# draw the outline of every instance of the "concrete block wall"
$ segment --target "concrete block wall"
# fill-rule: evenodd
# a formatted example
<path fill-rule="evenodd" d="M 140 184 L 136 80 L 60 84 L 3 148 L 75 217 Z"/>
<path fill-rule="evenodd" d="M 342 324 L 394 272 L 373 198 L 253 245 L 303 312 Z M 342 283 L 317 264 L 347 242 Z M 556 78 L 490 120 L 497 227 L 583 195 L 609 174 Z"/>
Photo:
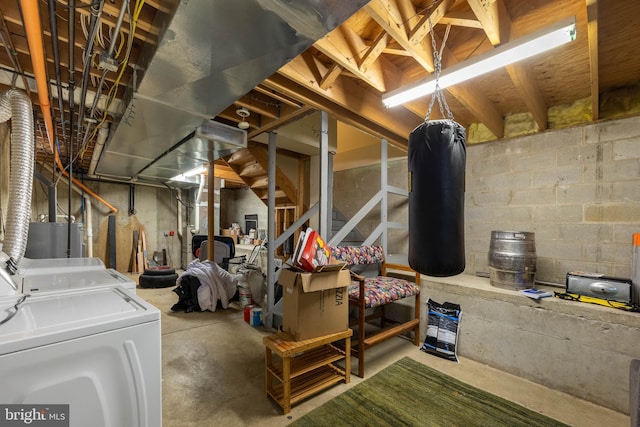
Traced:
<path fill-rule="evenodd" d="M 465 209 L 465 231 L 466 273 L 488 272 L 488 254 L 492 230 L 530 231 L 535 233 L 538 280 L 564 285 L 566 273 L 573 270 L 589 271 L 628 279 L 631 274 L 631 240 L 633 232 L 640 232 L 640 116 L 479 144 L 467 145 Z M 374 165 L 334 173 L 334 206 L 347 215 L 353 215 L 379 188 L 379 165 Z M 406 189 L 406 159 L 387 164 L 390 184 Z M 406 253 L 407 234 L 393 230 L 391 253 Z M 397 201 L 390 209 L 390 221 L 407 221 L 408 204 Z M 359 226 L 365 235 L 380 221 L 377 210 Z"/>
<path fill-rule="evenodd" d="M 465 226 L 467 273 L 488 272 L 488 252 L 492 230 L 534 231 L 538 258 L 537 280 L 564 284 L 566 273 L 573 270 L 597 272 L 613 276 L 629 278 L 631 273 L 631 241 L 633 232 L 640 232 L 640 118 L 635 117 L 487 143 L 467 146 Z"/>

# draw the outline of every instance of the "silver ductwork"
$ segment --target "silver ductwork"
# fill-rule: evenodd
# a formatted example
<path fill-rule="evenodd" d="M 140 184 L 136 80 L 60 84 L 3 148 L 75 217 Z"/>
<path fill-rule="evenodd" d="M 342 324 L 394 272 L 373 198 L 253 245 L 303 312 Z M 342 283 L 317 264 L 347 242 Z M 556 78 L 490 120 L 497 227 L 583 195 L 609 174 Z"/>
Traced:
<path fill-rule="evenodd" d="M 232 143 L 214 147 L 214 159 L 209 158 L 212 151 L 210 143 L 194 133 L 197 128 L 251 91 L 254 87 L 339 25 L 369 1 L 362 0 L 190 0 L 177 2 L 174 15 L 161 15 L 154 25 L 162 29 L 157 46 L 149 44 L 141 54 L 134 72 L 134 83 L 123 99 L 123 110 L 117 116 L 95 171 L 96 175 L 143 181 L 165 181 L 174 176 L 237 150 Z"/>
<path fill-rule="evenodd" d="M 33 167 L 34 155 L 34 129 L 31 100 L 24 92 L 12 88 L 0 95 L 0 124 L 11 119 L 11 165 L 8 202 L 6 218 L 6 230 L 3 251 L 10 257 L 6 262 L 8 272 L 13 275 L 17 270 L 17 266 L 23 257 L 26 249 L 31 207 Z"/>

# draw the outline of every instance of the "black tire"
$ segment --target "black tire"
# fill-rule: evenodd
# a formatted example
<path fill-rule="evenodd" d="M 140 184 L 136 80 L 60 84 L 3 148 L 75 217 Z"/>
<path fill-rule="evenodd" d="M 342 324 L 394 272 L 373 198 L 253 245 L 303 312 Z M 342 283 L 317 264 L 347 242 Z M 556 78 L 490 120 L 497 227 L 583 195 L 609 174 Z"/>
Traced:
<path fill-rule="evenodd" d="M 158 266 L 154 267 L 144 268 L 144 275 L 152 276 L 156 276 L 169 275 L 175 274 L 175 268 L 174 268 L 167 266 Z"/>
<path fill-rule="evenodd" d="M 168 287 L 175 286 L 178 275 L 174 273 L 169 275 L 149 275 L 143 274 L 139 276 L 139 285 L 144 288 L 164 288 Z"/>

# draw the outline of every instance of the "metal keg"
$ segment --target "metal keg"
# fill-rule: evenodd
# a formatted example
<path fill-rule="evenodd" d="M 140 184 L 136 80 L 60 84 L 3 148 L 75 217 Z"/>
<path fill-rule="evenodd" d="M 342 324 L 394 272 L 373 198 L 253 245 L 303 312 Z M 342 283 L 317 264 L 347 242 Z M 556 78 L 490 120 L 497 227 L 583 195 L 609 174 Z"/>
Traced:
<path fill-rule="evenodd" d="M 517 290 L 533 288 L 535 283 L 536 263 L 537 259 L 535 245 L 535 233 L 531 232 L 515 231 L 492 231 L 488 261 L 489 261 L 490 281 L 491 285 L 506 289 Z"/>

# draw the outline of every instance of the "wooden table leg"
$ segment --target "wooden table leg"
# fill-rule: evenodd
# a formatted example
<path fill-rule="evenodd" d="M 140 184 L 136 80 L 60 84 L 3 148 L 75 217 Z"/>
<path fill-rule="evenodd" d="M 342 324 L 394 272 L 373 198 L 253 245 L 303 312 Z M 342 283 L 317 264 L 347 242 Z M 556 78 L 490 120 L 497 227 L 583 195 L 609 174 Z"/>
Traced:
<path fill-rule="evenodd" d="M 350 381 L 351 369 L 351 337 L 347 337 L 345 340 L 345 382 L 347 385 Z"/>
<path fill-rule="evenodd" d="M 267 394 L 273 390 L 273 377 L 269 370 L 272 363 L 272 351 L 269 347 L 265 347 L 265 382 Z"/>
<path fill-rule="evenodd" d="M 290 377 L 291 357 L 287 356 L 282 358 L 283 378 L 283 413 L 288 414 L 291 409 L 291 382 Z"/>

